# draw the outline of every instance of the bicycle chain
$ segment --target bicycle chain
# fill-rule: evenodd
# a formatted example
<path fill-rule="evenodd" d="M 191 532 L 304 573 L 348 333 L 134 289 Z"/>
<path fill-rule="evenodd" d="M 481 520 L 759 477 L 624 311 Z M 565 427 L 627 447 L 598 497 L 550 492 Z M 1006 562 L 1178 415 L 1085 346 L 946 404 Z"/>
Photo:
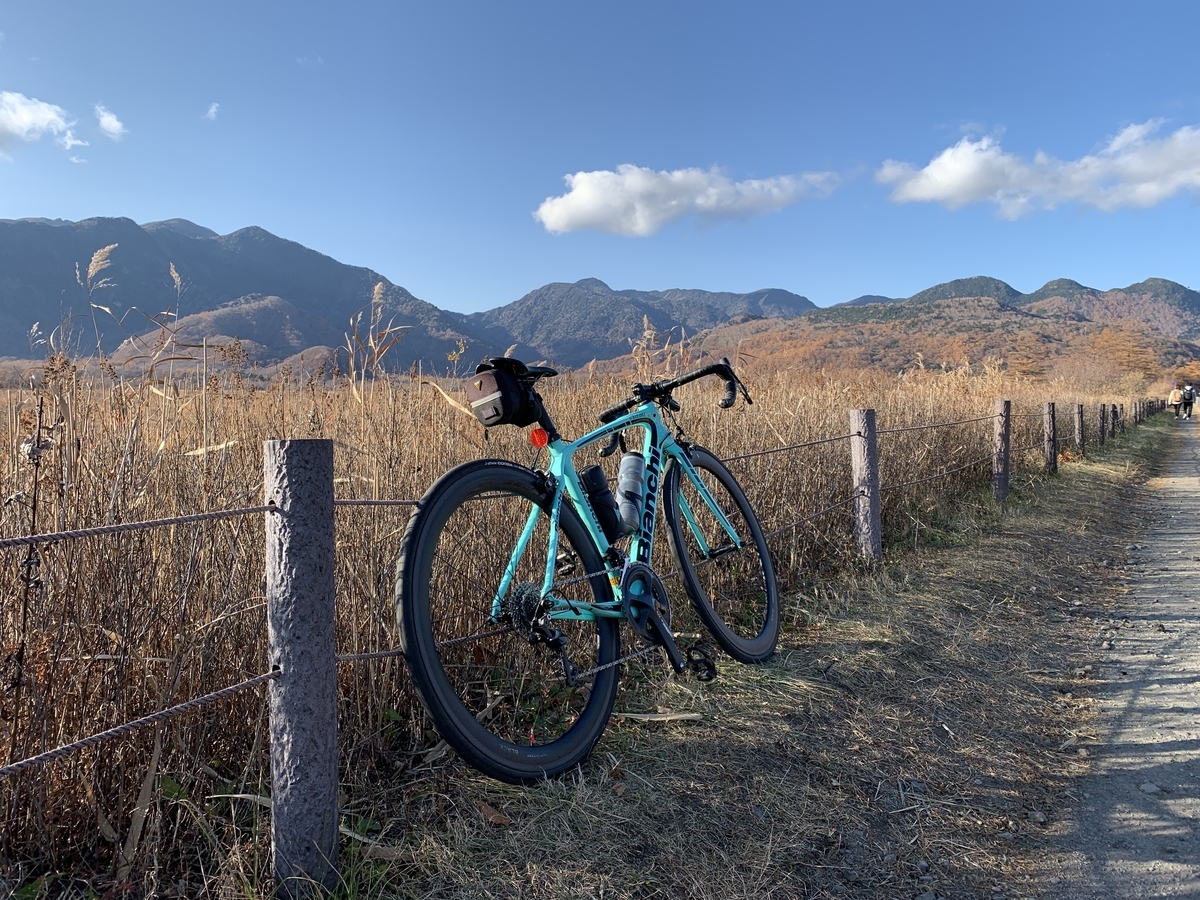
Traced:
<path fill-rule="evenodd" d="M 515 630 L 511 624 L 502 628 L 439 642 L 434 646 L 438 649 L 444 649 L 475 640 L 482 640 L 486 638 L 506 634 Z"/>
<path fill-rule="evenodd" d="M 572 685 L 580 679 L 589 677 L 628 661 L 641 657 L 653 651 L 663 649 L 658 645 L 649 645 L 643 649 L 619 658 L 611 662 L 586 670 L 570 674 L 567 678 L 568 685 Z M 567 654 L 563 653 L 564 662 Z M 568 671 L 564 663 L 564 671 Z"/>
<path fill-rule="evenodd" d="M 634 659 L 639 658 L 653 651 L 663 649 L 658 645 L 651 645 L 643 649 L 619 658 L 609 663 L 576 673 L 568 677 L 569 683 L 581 678 L 585 678 Z M 468 642 L 503 635 L 516 630 L 511 624 L 502 628 L 438 642 L 435 646 L 440 650 L 449 648 Z M 555 582 L 551 586 L 551 592 L 598 577 L 608 578 L 608 571 L 604 570 L 586 574 Z M 664 581 L 678 576 L 680 572 L 676 571 L 660 577 Z M 692 566 L 699 568 L 716 561 L 710 558 Z"/>
<path fill-rule="evenodd" d="M 653 651 L 663 649 L 657 645 L 650 645 L 638 651 L 628 654 L 613 661 L 593 668 L 566 675 L 566 680 L 569 685 L 573 685 L 578 680 L 592 676 L 631 660 L 639 658 Z M 475 640 L 480 640 L 516 631 L 512 625 L 502 628 L 439 642 L 435 646 L 440 650 L 445 649 Z M 563 670 L 566 674 L 570 668 L 568 655 L 564 652 L 559 655 L 563 662 Z"/>

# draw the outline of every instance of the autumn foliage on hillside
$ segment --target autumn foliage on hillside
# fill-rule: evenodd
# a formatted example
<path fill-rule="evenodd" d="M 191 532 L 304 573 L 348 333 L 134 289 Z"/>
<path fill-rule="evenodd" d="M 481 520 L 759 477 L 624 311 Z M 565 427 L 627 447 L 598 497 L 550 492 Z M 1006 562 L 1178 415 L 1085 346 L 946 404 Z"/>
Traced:
<path fill-rule="evenodd" d="M 808 368 L 835 371 L 870 369 L 896 373 L 922 368 L 948 371 L 987 364 L 1024 379 L 1137 389 L 1200 369 L 1200 348 L 1168 334 L 1180 334 L 1182 313 L 1171 315 L 1165 305 L 1133 297 L 1120 316 L 1110 306 L 1100 322 L 1086 316 L 1097 310 L 1058 299 L 1037 304 L 1045 312 L 1033 312 L 986 296 L 834 308 L 787 320 L 756 320 L 711 330 L 693 341 L 693 351 L 718 356 L 735 356 L 777 368 Z M 1052 314 L 1048 307 L 1059 302 Z"/>

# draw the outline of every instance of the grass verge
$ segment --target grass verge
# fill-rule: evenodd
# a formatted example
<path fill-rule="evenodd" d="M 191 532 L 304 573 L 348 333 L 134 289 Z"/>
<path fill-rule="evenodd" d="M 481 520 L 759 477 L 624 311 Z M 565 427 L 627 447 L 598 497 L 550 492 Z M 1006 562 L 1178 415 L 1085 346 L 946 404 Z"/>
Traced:
<path fill-rule="evenodd" d="M 1001 508 L 985 497 L 965 501 L 945 526 L 921 532 L 916 551 L 897 552 L 881 571 L 848 575 L 785 599 L 797 626 L 784 634 L 778 656 L 764 667 L 743 667 L 726 660 L 715 683 L 630 676 L 617 702 L 620 713 L 664 713 L 655 721 L 617 715 L 593 756 L 572 776 L 521 790 L 476 775 L 448 756 L 410 770 L 402 782 L 348 798 L 347 811 L 370 840 L 347 839 L 344 858 L 348 892 L 357 896 L 557 898 L 904 897 L 930 892 L 941 897 L 1020 896 L 1034 890 L 1032 857 L 1042 842 L 1039 812 L 1057 806 L 1087 762 L 1071 741 L 1088 730 L 1089 622 L 1123 591 L 1124 548 L 1137 532 L 1140 489 L 1171 432 L 1153 421 L 1084 461 L 1064 463 L 1058 477 L 1026 479 Z"/>

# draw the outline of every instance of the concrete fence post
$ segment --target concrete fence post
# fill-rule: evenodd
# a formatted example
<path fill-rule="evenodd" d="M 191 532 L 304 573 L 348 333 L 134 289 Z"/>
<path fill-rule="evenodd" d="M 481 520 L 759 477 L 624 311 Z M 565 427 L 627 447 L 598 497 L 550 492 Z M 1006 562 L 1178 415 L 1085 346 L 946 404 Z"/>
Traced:
<path fill-rule="evenodd" d="M 338 879 L 338 779 L 336 681 L 334 634 L 334 550 L 333 443 L 326 439 L 264 442 L 264 500 L 279 510 L 266 516 L 266 591 L 269 664 L 282 673 L 268 689 L 272 796 L 272 857 L 278 895 L 298 899 L 335 886 Z"/>
<path fill-rule="evenodd" d="M 993 456 L 993 475 L 992 479 L 993 495 L 997 501 L 1004 502 L 1007 498 L 1009 491 L 1011 412 L 1011 400 L 996 400 L 994 409 Z"/>
<path fill-rule="evenodd" d="M 1081 457 L 1086 456 L 1085 445 L 1085 429 L 1084 404 L 1076 404 L 1075 410 L 1074 423 L 1075 446 Z"/>
<path fill-rule="evenodd" d="M 860 555 L 870 563 L 877 564 L 883 561 L 882 544 L 880 484 L 875 410 L 871 409 L 849 409 L 852 480 L 856 496 L 855 503 L 855 531 Z"/>
<path fill-rule="evenodd" d="M 1056 411 L 1054 402 L 1048 402 L 1044 404 L 1043 415 L 1045 471 L 1050 474 L 1056 474 L 1057 468 L 1058 446 L 1056 424 Z"/>
<path fill-rule="evenodd" d="M 1108 429 L 1108 408 L 1106 403 L 1099 403 L 1097 411 L 1097 435 L 1096 439 L 1098 447 L 1103 447 L 1105 443 Z"/>

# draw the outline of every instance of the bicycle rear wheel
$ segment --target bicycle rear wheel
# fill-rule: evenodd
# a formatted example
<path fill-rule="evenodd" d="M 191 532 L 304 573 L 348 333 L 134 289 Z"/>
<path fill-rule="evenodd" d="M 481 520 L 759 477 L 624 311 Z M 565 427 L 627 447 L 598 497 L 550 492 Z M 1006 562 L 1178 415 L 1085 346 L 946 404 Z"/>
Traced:
<path fill-rule="evenodd" d="M 666 470 L 663 490 L 668 543 L 687 593 L 700 619 L 720 646 L 733 658 L 745 663 L 762 663 L 774 653 L 780 627 L 779 602 L 773 563 L 755 513 L 733 475 L 712 453 L 700 447 L 691 447 L 690 459 L 702 482 L 738 537 L 736 544 L 686 471 L 673 460 Z"/>
<path fill-rule="evenodd" d="M 465 761 L 487 775 L 512 783 L 526 783 L 561 773 L 583 761 L 601 735 L 612 711 L 619 674 L 616 666 L 568 682 L 564 662 L 578 674 L 612 662 L 620 655 L 617 619 L 555 620 L 552 624 L 567 636 L 562 654 L 547 644 L 530 642 L 531 620 L 537 615 L 548 552 L 551 495 L 541 475 L 504 460 L 482 460 L 461 465 L 442 476 L 423 497 L 406 530 L 397 569 L 396 605 L 401 644 L 414 686 L 441 736 Z M 585 603 L 611 600 L 610 591 L 599 554 L 575 511 L 564 502 L 560 511 L 555 597 Z M 523 554 L 513 555 L 533 509 L 542 510 Z M 494 615 L 493 601 L 510 564 L 514 572 L 498 618 Z"/>

